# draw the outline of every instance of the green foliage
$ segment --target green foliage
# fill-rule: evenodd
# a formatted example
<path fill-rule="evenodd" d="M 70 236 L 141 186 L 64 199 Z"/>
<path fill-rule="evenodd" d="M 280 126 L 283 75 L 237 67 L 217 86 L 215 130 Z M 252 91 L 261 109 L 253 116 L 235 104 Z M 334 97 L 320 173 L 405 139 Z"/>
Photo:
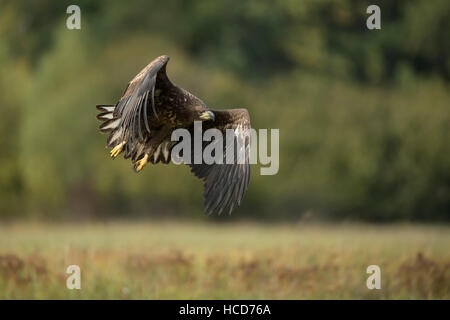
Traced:
<path fill-rule="evenodd" d="M 47 1 L 35 5 L 20 1 L 3 4 L 0 14 L 0 102 L 2 113 L 0 126 L 0 167 L 0 217 L 15 215 L 62 217 L 69 215 L 100 216 L 111 213 L 117 214 L 188 215 L 200 217 L 202 186 L 185 167 L 172 165 L 149 167 L 137 175 L 132 172 L 130 162 L 121 160 L 111 161 L 104 147 L 105 137 L 97 132 L 95 104 L 115 102 L 130 79 L 152 59 L 162 54 L 171 55 L 168 71 L 172 80 L 200 97 L 213 108 L 247 107 L 250 111 L 253 128 L 280 128 L 280 170 L 277 176 L 260 176 L 258 165 L 253 168 L 252 181 L 242 209 L 235 216 L 272 218 L 299 217 L 306 213 L 344 219 L 391 220 L 448 220 L 450 211 L 449 92 L 449 1 L 379 1 L 382 12 L 382 30 L 368 31 L 365 26 L 367 1 L 297 1 L 217 2 L 170 0 L 162 4 L 151 1 L 105 1 L 78 1 L 82 14 L 82 30 L 67 30 L 65 24 L 67 3 Z"/>

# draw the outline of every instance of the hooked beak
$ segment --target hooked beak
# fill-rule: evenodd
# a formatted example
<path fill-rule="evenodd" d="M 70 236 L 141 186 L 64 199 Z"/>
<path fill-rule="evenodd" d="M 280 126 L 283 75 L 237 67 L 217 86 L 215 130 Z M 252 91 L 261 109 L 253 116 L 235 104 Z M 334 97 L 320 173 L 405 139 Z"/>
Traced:
<path fill-rule="evenodd" d="M 209 111 L 204 111 L 200 116 L 199 118 L 202 120 L 215 120 L 215 116 L 213 112 Z"/>

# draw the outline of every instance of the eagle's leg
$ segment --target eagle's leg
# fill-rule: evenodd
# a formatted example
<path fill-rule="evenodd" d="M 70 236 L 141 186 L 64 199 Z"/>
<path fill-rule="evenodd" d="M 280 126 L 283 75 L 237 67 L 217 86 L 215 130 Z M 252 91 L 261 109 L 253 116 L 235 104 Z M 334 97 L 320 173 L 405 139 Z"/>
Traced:
<path fill-rule="evenodd" d="M 136 161 L 135 166 L 135 171 L 138 172 L 142 170 L 147 163 L 148 162 L 149 154 L 147 153 L 145 153 L 143 158 L 140 158 L 142 159 Z"/>
<path fill-rule="evenodd" d="M 124 147 L 125 143 L 124 141 L 122 142 L 117 145 L 110 151 L 110 155 L 113 159 L 117 157 L 122 151 L 123 149 L 123 145 Z"/>
<path fill-rule="evenodd" d="M 169 131 L 169 128 L 165 127 L 167 128 L 162 128 L 158 133 L 157 135 L 150 139 L 150 140 L 147 145 L 148 146 L 145 150 L 145 152 L 144 157 L 143 157 L 135 162 L 135 171 L 138 172 L 142 170 L 144 168 L 148 161 L 151 158 L 158 147 L 162 142 L 167 135 Z"/>
<path fill-rule="evenodd" d="M 143 157 L 135 162 L 135 171 L 138 172 L 142 170 L 145 166 L 150 158 L 153 154 L 155 149 L 151 143 L 152 143 L 152 139 L 150 142 L 150 146 L 146 149 Z"/>

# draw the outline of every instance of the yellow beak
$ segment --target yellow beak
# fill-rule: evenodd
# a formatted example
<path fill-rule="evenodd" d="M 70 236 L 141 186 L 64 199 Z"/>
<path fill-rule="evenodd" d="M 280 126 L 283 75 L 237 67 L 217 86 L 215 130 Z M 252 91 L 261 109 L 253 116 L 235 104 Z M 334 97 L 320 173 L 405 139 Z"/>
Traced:
<path fill-rule="evenodd" d="M 204 111 L 200 116 L 199 118 L 202 120 L 215 120 L 215 116 L 213 112 L 209 111 Z"/>

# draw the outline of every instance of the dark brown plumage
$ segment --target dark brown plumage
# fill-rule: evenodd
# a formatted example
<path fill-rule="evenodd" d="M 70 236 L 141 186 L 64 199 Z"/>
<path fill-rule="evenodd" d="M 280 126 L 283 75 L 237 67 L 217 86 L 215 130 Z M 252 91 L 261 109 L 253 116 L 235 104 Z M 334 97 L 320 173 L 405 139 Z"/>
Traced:
<path fill-rule="evenodd" d="M 161 56 L 154 60 L 141 71 L 134 79 L 130 81 L 122 96 L 116 105 L 97 105 L 100 114 L 96 117 L 101 121 L 100 132 L 109 134 L 107 141 L 107 147 L 112 148 L 110 155 L 114 158 L 124 151 L 124 158 L 131 158 L 136 172 L 140 171 L 149 161 L 154 164 L 160 161 L 166 164 L 170 162 L 170 153 L 176 142 L 171 141 L 172 132 L 179 128 L 186 128 L 193 134 L 194 128 L 194 121 L 203 121 L 202 126 L 203 131 L 214 127 L 222 132 L 225 140 L 225 129 L 234 129 L 234 139 L 242 149 L 243 161 L 237 162 L 237 150 L 235 145 L 234 155 L 234 164 L 226 164 L 225 157 L 231 152 L 224 147 L 223 158 L 223 164 L 190 164 L 191 170 L 196 176 L 204 181 L 205 211 L 209 213 L 216 212 L 220 214 L 227 207 L 230 214 L 241 202 L 249 183 L 250 175 L 249 155 L 250 151 L 250 118 L 246 109 L 219 110 L 209 109 L 202 101 L 187 91 L 172 84 L 166 74 L 166 67 L 169 57 Z M 204 147 L 213 142 L 202 142 Z"/>

